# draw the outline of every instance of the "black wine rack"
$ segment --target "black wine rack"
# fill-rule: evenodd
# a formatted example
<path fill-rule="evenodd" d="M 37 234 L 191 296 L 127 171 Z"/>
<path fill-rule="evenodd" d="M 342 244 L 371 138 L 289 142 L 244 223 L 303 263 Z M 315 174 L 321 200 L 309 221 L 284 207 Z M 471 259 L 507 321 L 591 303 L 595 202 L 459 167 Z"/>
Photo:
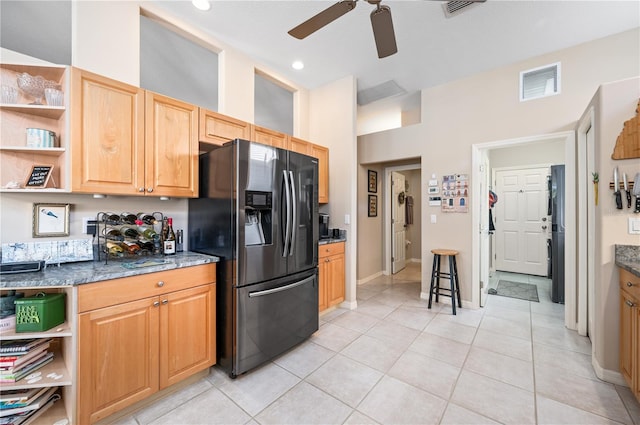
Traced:
<path fill-rule="evenodd" d="M 110 259 L 138 259 L 145 256 L 162 256 L 162 246 L 161 235 L 165 218 L 162 212 L 145 213 L 141 212 L 137 214 L 125 213 L 118 214 L 111 212 L 98 212 L 96 216 L 97 253 L 99 261 L 105 260 L 106 265 Z M 151 229 L 158 235 L 156 240 L 152 238 L 146 239 L 152 244 L 152 248 L 148 243 L 141 244 L 139 232 L 144 232 L 144 229 Z M 141 215 L 150 216 L 155 220 L 156 224 L 150 224 L 146 223 L 140 226 L 135 225 L 135 220 Z M 130 252 L 120 244 L 127 242 L 133 242 L 140 245 L 140 250 L 134 253 Z M 129 228 L 135 229 L 138 234 L 137 236 L 126 234 Z M 115 248 L 112 246 L 120 246 L 121 252 Z"/>

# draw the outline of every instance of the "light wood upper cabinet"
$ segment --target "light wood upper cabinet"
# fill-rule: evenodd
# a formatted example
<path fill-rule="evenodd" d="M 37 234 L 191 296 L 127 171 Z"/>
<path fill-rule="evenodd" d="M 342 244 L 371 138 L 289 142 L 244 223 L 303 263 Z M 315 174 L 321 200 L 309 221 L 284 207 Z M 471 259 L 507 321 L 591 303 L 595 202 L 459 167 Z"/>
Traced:
<path fill-rule="evenodd" d="M 238 138 L 248 140 L 251 136 L 251 127 L 249 123 L 208 110 L 204 108 L 199 108 L 199 141 L 214 145 L 221 145 L 227 142 Z"/>
<path fill-rule="evenodd" d="M 147 91 L 145 103 L 146 108 L 145 117 L 145 194 L 156 196 L 183 197 L 198 197 L 198 107 L 184 102 Z"/>
<path fill-rule="evenodd" d="M 301 139 L 291 136 L 290 135 L 288 143 L 288 149 L 295 152 L 311 156 L 311 143 Z"/>
<path fill-rule="evenodd" d="M 192 197 L 197 196 L 198 110 L 196 106 L 160 95 L 126 84 L 79 69 L 72 68 L 72 110 L 71 129 L 72 151 L 72 192 L 104 194 Z"/>
<path fill-rule="evenodd" d="M 310 155 L 318 159 L 319 177 L 319 182 L 318 186 L 319 194 L 319 203 L 329 203 L 329 149 L 319 145 L 311 144 L 311 151 Z"/>
<path fill-rule="evenodd" d="M 139 188 L 144 188 L 145 183 L 144 176 L 144 90 L 73 67 L 71 71 L 72 97 L 71 103 L 72 179 L 72 192 L 120 194 L 137 194 Z"/>
<path fill-rule="evenodd" d="M 253 125 L 251 133 L 251 140 L 256 142 L 275 147 L 284 149 L 288 149 L 287 136 L 285 133 L 277 132 L 277 131 Z"/>

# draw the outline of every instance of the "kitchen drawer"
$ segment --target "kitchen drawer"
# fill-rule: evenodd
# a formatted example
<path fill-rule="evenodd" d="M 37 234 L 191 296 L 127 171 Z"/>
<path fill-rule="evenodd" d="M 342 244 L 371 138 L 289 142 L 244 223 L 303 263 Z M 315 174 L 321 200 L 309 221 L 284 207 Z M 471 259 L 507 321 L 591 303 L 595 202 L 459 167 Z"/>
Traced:
<path fill-rule="evenodd" d="M 345 242 L 340 242 L 338 243 L 331 243 L 319 245 L 319 249 L 318 254 L 319 258 L 340 254 L 344 253 L 345 249 Z"/>
<path fill-rule="evenodd" d="M 620 278 L 620 288 L 624 290 L 632 296 L 638 300 L 640 300 L 640 277 L 636 276 L 630 272 L 626 270 L 619 268 Z"/>
<path fill-rule="evenodd" d="M 160 295 L 175 291 L 194 287 L 215 282 L 215 263 L 197 266 L 175 269 L 166 271 L 110 280 L 91 284 L 80 285 L 78 289 L 78 309 L 80 313 L 100 308 Z"/>

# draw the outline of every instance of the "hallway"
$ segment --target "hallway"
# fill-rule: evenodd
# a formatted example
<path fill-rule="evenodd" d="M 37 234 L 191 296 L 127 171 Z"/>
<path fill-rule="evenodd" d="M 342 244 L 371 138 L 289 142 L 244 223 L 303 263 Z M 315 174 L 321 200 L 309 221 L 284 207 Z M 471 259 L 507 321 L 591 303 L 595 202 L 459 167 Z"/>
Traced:
<path fill-rule="evenodd" d="M 358 309 L 352 311 L 337 309 L 322 315 L 320 329 L 309 340 L 269 363 L 235 380 L 230 379 L 215 367 L 206 378 L 117 422 L 124 425 L 153 424 L 212 424 L 216 423 L 261 424 L 375 424 L 409 423 L 414 424 L 617 424 L 640 425 L 640 407 L 628 389 L 602 382 L 594 374 L 591 364 L 591 346 L 588 339 L 564 328 L 559 305 L 543 301 L 545 281 L 539 282 L 541 303 L 490 295 L 486 307 L 478 310 L 461 309 L 453 317 L 449 305 L 436 305 L 428 311 L 426 300 L 420 300 L 420 263 L 409 263 L 406 269 L 394 276 L 382 276 L 358 287 Z"/>

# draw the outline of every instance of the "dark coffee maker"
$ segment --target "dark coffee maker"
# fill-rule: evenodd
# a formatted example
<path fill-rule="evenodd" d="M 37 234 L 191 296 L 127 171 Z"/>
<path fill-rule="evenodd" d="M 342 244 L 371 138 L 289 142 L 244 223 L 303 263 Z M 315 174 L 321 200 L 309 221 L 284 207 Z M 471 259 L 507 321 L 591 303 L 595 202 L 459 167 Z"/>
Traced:
<path fill-rule="evenodd" d="M 330 236 L 329 227 L 329 214 L 319 213 L 319 238 L 322 239 L 328 239 L 332 236 Z"/>

